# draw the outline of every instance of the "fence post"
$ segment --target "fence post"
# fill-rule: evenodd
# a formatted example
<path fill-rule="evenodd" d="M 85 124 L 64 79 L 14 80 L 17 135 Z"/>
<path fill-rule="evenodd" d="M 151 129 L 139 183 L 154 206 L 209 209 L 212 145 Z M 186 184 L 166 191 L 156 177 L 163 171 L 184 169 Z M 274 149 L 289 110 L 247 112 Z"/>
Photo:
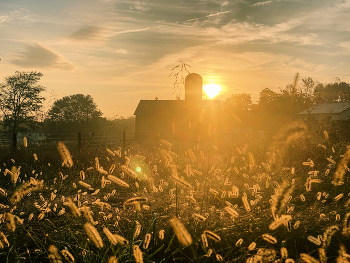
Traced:
<path fill-rule="evenodd" d="M 12 135 L 12 145 L 14 150 L 16 150 L 17 146 L 17 135 L 18 134 L 14 133 Z"/>
<path fill-rule="evenodd" d="M 78 135 L 78 148 L 80 151 L 81 147 L 81 132 L 79 132 Z"/>
<path fill-rule="evenodd" d="M 126 133 L 127 132 L 123 131 L 123 135 L 122 150 L 122 156 L 124 157 L 125 156 L 125 152 L 126 140 Z"/>

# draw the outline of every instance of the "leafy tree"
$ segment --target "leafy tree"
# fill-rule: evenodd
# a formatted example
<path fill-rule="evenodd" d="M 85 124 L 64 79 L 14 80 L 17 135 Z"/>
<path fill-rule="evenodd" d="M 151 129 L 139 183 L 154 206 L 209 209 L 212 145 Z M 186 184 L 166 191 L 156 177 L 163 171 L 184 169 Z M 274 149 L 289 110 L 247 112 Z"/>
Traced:
<path fill-rule="evenodd" d="M 322 84 L 318 84 L 315 88 L 315 89 L 314 93 L 320 102 L 329 102 L 327 103 L 334 102 L 346 102 L 350 101 L 350 85 L 349 83 L 337 81 L 337 82 Z"/>
<path fill-rule="evenodd" d="M 46 121 L 50 132 L 74 132 L 89 131 L 93 131 L 100 120 L 103 113 L 97 108 L 97 106 L 90 95 L 74 94 L 75 95 L 66 96 L 54 102 L 51 108 L 48 113 L 48 117 Z"/>
<path fill-rule="evenodd" d="M 6 124 L 13 133 L 17 132 L 20 124 L 29 123 L 35 119 L 35 114 L 40 110 L 45 99 L 39 94 L 47 88 L 40 85 L 36 85 L 44 74 L 35 71 L 25 72 L 16 71 L 14 75 L 5 78 L 5 83 L 0 83 L 0 110 L 2 111 L 5 124 Z"/>
<path fill-rule="evenodd" d="M 252 104 L 251 95 L 249 94 L 243 93 L 241 94 L 233 94 L 227 99 L 226 100 L 226 105 L 230 105 L 234 111 L 244 111 L 251 110 L 252 106 Z"/>

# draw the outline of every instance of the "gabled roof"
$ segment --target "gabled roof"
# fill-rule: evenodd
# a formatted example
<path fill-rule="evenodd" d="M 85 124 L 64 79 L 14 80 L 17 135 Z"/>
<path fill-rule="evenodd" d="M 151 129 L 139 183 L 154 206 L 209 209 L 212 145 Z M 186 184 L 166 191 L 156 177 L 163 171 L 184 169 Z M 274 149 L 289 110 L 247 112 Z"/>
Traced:
<path fill-rule="evenodd" d="M 180 114 L 192 109 L 194 107 L 200 106 L 205 109 L 206 108 L 211 108 L 213 109 L 220 106 L 221 102 L 220 100 L 202 100 L 201 105 L 197 105 L 185 100 L 140 100 L 140 101 L 133 115 L 169 115 Z"/>
<path fill-rule="evenodd" d="M 316 105 L 314 109 L 312 109 L 311 114 L 338 114 L 350 108 L 350 102 L 339 102 L 335 103 L 331 103 L 323 104 Z M 302 115 L 305 115 L 310 114 L 305 110 L 298 114 Z"/>

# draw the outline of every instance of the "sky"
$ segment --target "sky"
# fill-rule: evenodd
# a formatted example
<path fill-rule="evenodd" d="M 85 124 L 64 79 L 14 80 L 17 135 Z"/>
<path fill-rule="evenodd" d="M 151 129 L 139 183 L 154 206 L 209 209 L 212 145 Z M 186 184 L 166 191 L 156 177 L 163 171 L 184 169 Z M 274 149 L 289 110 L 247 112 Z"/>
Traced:
<path fill-rule="evenodd" d="M 105 117 L 132 116 L 140 100 L 175 99 L 177 94 L 184 99 L 184 90 L 174 92 L 174 80 L 172 69 L 183 62 L 189 64 L 188 71 L 202 75 L 204 84 L 216 84 L 222 86 L 222 91 L 215 99 L 225 100 L 233 94 L 244 93 L 251 94 L 254 103 L 258 100 L 260 90 L 267 88 L 277 91 L 293 81 L 295 74 L 299 73 L 301 78 L 311 77 L 319 82 L 333 82 L 336 78 L 350 83 L 350 0 L 272 0 L 264 1 L 242 0 L 188 0 L 184 1 L 160 0 L 133 1 L 129 0 L 62 0 L 58 1 L 36 0 L 0 0 L 0 82 L 17 71 L 38 71 L 44 74 L 40 82 L 46 89 L 45 95 L 47 99 L 44 110 L 49 109 L 53 101 L 69 95 L 81 93 L 91 95 Z"/>

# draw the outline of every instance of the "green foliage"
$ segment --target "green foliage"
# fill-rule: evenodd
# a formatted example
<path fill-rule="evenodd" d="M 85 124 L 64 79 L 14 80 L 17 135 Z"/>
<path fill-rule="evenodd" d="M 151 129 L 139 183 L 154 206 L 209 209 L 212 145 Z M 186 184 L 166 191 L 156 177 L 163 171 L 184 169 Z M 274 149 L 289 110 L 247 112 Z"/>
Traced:
<path fill-rule="evenodd" d="M 100 125 L 105 121 L 101 118 L 102 113 L 97 107 L 90 95 L 74 94 L 75 95 L 66 96 L 54 102 L 51 108 L 48 113 L 48 117 L 46 121 L 49 132 L 69 132 L 94 131 Z"/>
<path fill-rule="evenodd" d="M 320 102 L 349 102 L 350 100 L 350 84 L 345 82 L 342 82 L 338 81 L 338 82 L 322 84 L 320 82 L 315 88 L 315 94 Z"/>
<path fill-rule="evenodd" d="M 14 75 L 5 78 L 5 82 L 0 84 L 0 110 L 2 111 L 5 124 L 14 133 L 18 131 L 20 124 L 28 123 L 35 120 L 35 113 L 38 113 L 41 108 L 45 98 L 40 96 L 41 92 L 45 90 L 45 86 L 37 85 L 43 75 L 42 73 L 34 71 L 28 72 L 24 72 L 16 71 Z"/>

